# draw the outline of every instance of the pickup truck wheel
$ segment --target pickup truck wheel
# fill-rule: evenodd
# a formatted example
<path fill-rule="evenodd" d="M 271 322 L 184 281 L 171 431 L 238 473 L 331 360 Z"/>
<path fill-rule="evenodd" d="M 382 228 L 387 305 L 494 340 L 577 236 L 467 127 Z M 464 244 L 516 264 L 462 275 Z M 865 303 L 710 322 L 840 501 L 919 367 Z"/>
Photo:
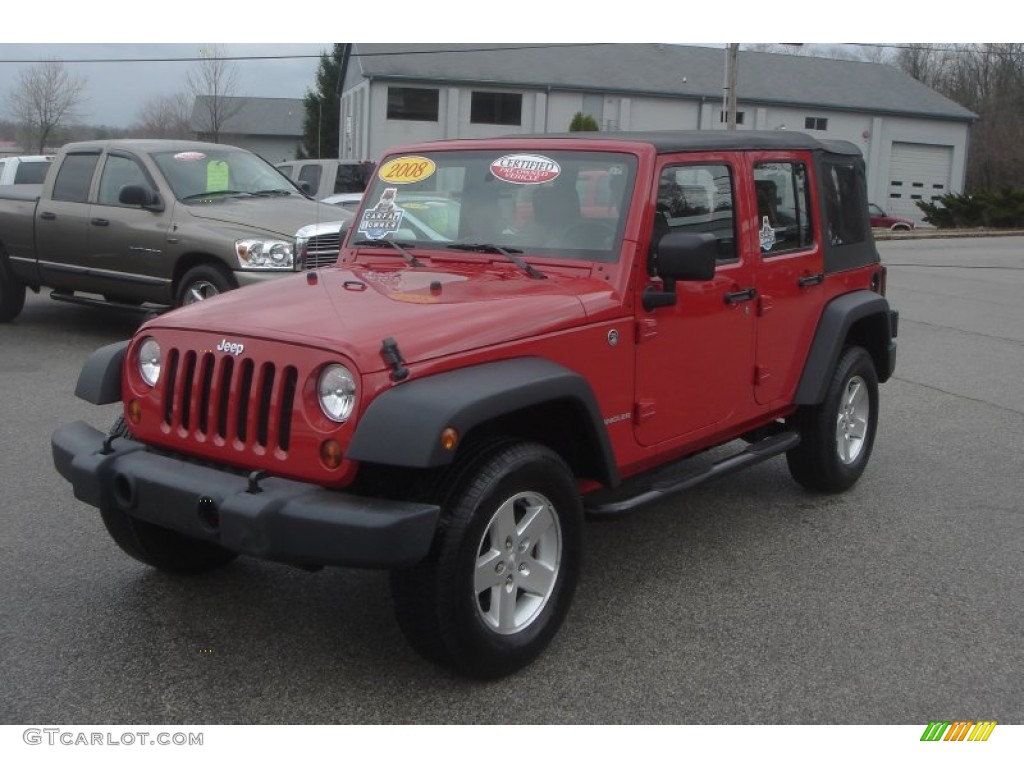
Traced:
<path fill-rule="evenodd" d="M 876 371 L 870 354 L 862 347 L 851 347 L 842 354 L 822 403 L 815 407 L 801 410 L 794 419 L 801 434 L 801 444 L 787 453 L 787 461 L 792 476 L 798 483 L 811 490 L 834 493 L 847 490 L 857 481 L 865 469 L 873 447 L 878 415 L 878 385 Z"/>
<path fill-rule="evenodd" d="M 233 279 L 222 268 L 209 264 L 204 264 L 189 269 L 183 276 L 180 281 L 177 294 L 177 306 L 183 306 L 201 301 L 231 290 L 236 287 Z"/>
<path fill-rule="evenodd" d="M 99 509 L 103 523 L 114 542 L 126 553 L 140 562 L 164 571 L 182 574 L 197 574 L 223 566 L 235 559 L 237 554 L 217 545 L 191 538 L 170 530 L 134 518 L 120 508 L 103 506 Z M 131 439 L 131 434 L 122 416 L 117 418 L 108 434 Z"/>
<path fill-rule="evenodd" d="M 392 572 L 392 589 L 399 625 L 412 646 L 426 658 L 476 678 L 493 678 L 511 673 L 531 662 L 552 639 L 567 612 L 576 584 L 582 552 L 582 506 L 572 472 L 558 455 L 542 445 L 518 441 L 504 441 L 485 446 L 459 461 L 441 495 L 443 520 L 430 556 L 414 568 Z"/>
<path fill-rule="evenodd" d="M 7 261 L 6 253 L 0 248 L 0 322 L 8 322 L 16 318 L 21 312 L 24 306 L 26 291 L 26 285 L 14 275 Z"/>

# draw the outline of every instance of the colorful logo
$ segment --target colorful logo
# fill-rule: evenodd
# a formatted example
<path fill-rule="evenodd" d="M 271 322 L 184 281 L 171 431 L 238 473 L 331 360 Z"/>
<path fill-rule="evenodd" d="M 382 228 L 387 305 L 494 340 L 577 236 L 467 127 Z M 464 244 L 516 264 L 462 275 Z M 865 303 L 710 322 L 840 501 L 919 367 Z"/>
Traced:
<path fill-rule="evenodd" d="M 388 161 L 382 165 L 378 172 L 379 179 L 391 184 L 411 184 L 427 179 L 436 172 L 436 164 L 428 158 L 419 156 L 402 156 Z"/>
<path fill-rule="evenodd" d="M 559 176 L 561 171 L 559 164 L 555 161 L 545 156 L 529 154 L 514 154 L 504 156 L 492 162 L 490 168 L 492 174 L 501 180 L 516 184 L 540 184 L 553 180 Z"/>
<path fill-rule="evenodd" d="M 358 231 L 364 234 L 371 240 L 382 240 L 387 234 L 392 234 L 398 230 L 405 212 L 396 205 L 397 189 L 392 187 L 384 189 L 378 201 L 374 207 L 365 209 L 359 224 Z"/>
<path fill-rule="evenodd" d="M 987 741 L 992 732 L 997 724 L 996 721 L 930 721 L 920 740 L 925 741 Z"/>

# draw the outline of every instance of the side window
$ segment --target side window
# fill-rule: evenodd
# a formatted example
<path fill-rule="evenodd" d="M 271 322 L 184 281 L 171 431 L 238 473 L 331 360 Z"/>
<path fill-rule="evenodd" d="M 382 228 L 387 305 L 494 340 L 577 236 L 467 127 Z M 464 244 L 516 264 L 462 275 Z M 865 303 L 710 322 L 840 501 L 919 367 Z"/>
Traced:
<path fill-rule="evenodd" d="M 863 182 L 859 166 L 835 164 L 825 162 L 823 166 L 824 176 L 823 183 L 826 205 L 827 234 L 828 242 L 833 246 L 854 244 L 865 241 L 867 235 L 861 207 L 861 198 L 860 189 Z"/>
<path fill-rule="evenodd" d="M 730 168 L 723 164 L 669 166 L 663 169 L 660 177 L 655 217 L 654 234 L 655 239 L 669 232 L 694 232 L 711 233 L 716 237 L 719 262 L 737 259 L 735 228 L 734 187 Z"/>
<path fill-rule="evenodd" d="M 151 188 L 151 185 L 142 169 L 135 160 L 117 155 L 108 155 L 103 168 L 98 195 L 98 203 L 108 205 L 120 205 L 118 198 L 123 187 L 130 185 L 138 185 Z"/>
<path fill-rule="evenodd" d="M 89 190 L 94 170 L 99 158 L 99 154 L 72 154 L 65 157 L 59 169 L 52 192 L 52 199 L 61 201 L 80 202 L 87 202 Z"/>
<path fill-rule="evenodd" d="M 754 169 L 754 180 L 758 212 L 758 228 L 762 255 L 771 256 L 812 247 L 814 240 L 810 214 L 810 193 L 806 164 L 799 162 L 786 162 L 756 163 Z"/>
<path fill-rule="evenodd" d="M 298 183 L 307 182 L 310 186 L 310 194 L 316 195 L 319 191 L 322 168 L 319 164 L 308 164 L 301 167 L 298 178 Z"/>

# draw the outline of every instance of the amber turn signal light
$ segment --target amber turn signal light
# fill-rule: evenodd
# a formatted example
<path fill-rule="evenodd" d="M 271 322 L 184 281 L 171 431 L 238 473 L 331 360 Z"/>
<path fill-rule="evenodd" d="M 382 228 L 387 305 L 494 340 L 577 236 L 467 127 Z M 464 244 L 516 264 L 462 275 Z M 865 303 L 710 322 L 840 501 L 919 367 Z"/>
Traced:
<path fill-rule="evenodd" d="M 141 419 L 142 411 L 141 405 L 138 400 L 133 399 L 129 401 L 127 408 L 127 415 L 129 422 L 136 425 L 140 423 Z"/>
<path fill-rule="evenodd" d="M 443 430 L 441 434 L 441 444 L 444 449 L 448 451 L 454 450 L 458 443 L 459 436 L 457 431 L 453 428 L 449 427 Z"/>
<path fill-rule="evenodd" d="M 341 464 L 343 456 L 340 444 L 336 440 L 330 439 L 324 441 L 320 447 L 320 458 L 325 467 L 329 469 L 337 469 Z"/>

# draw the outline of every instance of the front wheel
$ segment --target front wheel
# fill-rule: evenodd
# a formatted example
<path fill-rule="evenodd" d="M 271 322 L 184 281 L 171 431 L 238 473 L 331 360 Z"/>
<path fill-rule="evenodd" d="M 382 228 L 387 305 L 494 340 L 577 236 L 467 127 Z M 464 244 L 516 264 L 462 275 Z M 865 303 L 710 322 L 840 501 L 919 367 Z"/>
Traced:
<path fill-rule="evenodd" d="M 801 435 L 801 443 L 787 453 L 787 461 L 792 476 L 798 483 L 811 490 L 834 493 L 847 490 L 859 479 L 865 469 L 873 447 L 878 417 L 878 384 L 876 370 L 870 354 L 862 347 L 849 347 L 841 356 L 821 405 L 801 409 L 793 420 Z"/>
<path fill-rule="evenodd" d="M 572 472 L 558 455 L 546 447 L 530 442 L 506 441 L 490 444 L 465 457 L 455 467 L 441 495 L 443 521 L 429 559 L 413 568 L 392 573 L 392 588 L 399 625 L 412 646 L 428 659 L 474 677 L 493 678 L 512 673 L 530 663 L 548 644 L 563 621 L 573 595 L 581 562 L 582 506 Z"/>
<path fill-rule="evenodd" d="M 236 287 L 233 279 L 223 268 L 210 264 L 202 264 L 188 270 L 180 280 L 176 298 L 176 306 L 184 306 L 208 299 L 230 290 Z"/>

